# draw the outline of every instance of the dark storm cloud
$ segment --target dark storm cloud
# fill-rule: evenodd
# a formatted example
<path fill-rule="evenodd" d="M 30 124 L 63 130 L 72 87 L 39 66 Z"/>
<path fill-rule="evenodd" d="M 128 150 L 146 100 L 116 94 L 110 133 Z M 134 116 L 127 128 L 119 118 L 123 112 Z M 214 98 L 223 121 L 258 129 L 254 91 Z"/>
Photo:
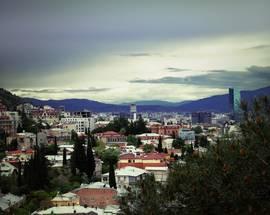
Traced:
<path fill-rule="evenodd" d="M 114 49 L 129 50 L 135 48 L 124 44 L 125 42 L 136 41 L 158 41 L 174 39 L 189 38 L 204 36 L 222 35 L 234 33 L 246 33 L 270 30 L 265 27 L 270 25 L 269 9 L 270 1 L 266 0 L 255 1 L 251 0 L 227 1 L 216 1 L 206 0 L 202 2 L 194 0 L 188 1 L 180 0 L 162 1 L 164 0 L 128 1 L 122 0 L 108 1 L 104 0 L 80 1 L 61 0 L 57 1 L 48 0 L 44 1 L 29 0 L 19 1 L 2 1 L 0 9 L 0 27 L 1 31 L 0 44 L 0 66 L 1 72 L 18 74 L 31 72 L 40 73 L 48 71 L 52 68 L 76 62 L 86 55 L 94 56 L 98 53 L 105 53 Z M 148 53 L 137 53 L 129 55 L 135 57 L 148 56 Z"/>
<path fill-rule="evenodd" d="M 47 93 L 45 94 L 60 93 L 85 93 L 89 92 L 89 93 L 93 92 L 97 93 L 98 92 L 103 92 L 108 91 L 111 89 L 109 88 L 100 88 L 90 87 L 86 89 L 18 89 L 10 89 L 11 92 L 16 93 L 21 93 L 19 94 L 26 93 L 33 93 L 42 94 Z"/>
<path fill-rule="evenodd" d="M 158 79 L 150 79 L 146 80 L 140 79 L 129 81 L 132 83 L 137 83 L 160 84 L 180 84 L 200 86 L 205 86 L 214 88 L 218 88 L 239 87 L 245 89 L 262 87 L 264 86 L 268 86 L 270 82 L 270 66 L 264 67 L 256 66 L 248 67 L 246 71 L 235 71 L 219 70 L 209 71 L 205 74 L 195 76 L 179 77 L 171 77 L 169 76 Z"/>
<path fill-rule="evenodd" d="M 165 69 L 168 70 L 170 72 L 177 72 L 190 71 L 190 69 L 177 68 L 173 67 L 169 67 Z"/>

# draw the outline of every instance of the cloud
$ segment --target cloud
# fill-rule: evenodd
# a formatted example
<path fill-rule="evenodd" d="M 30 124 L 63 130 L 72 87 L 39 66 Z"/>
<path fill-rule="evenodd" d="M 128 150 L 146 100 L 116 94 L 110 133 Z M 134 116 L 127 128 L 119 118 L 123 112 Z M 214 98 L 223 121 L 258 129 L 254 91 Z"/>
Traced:
<path fill-rule="evenodd" d="M 260 45 L 254 46 L 247 48 L 247 50 L 254 50 L 265 49 L 270 48 L 270 44 L 264 44 Z"/>
<path fill-rule="evenodd" d="M 88 87 L 90 88 L 80 89 L 20 89 L 18 88 L 14 89 L 10 89 L 11 92 L 15 93 L 24 94 L 22 93 L 40 94 L 45 94 L 62 93 L 85 93 L 89 92 L 89 93 L 93 92 L 97 93 L 98 92 L 103 92 L 108 91 L 111 89 L 109 88 L 102 88 Z"/>
<path fill-rule="evenodd" d="M 171 67 L 167 67 L 166 70 L 168 70 L 170 72 L 177 72 L 190 71 L 190 69 L 179 68 Z"/>
<path fill-rule="evenodd" d="M 230 87 L 238 87 L 242 89 L 249 89 L 261 87 L 269 85 L 270 81 L 270 66 L 263 67 L 259 66 L 250 66 L 244 71 L 239 71 L 217 70 L 213 70 L 209 71 L 205 74 L 193 76 L 181 77 L 176 77 L 168 76 L 157 79 L 139 79 L 131 80 L 130 83 L 138 83 L 159 84 L 179 84 L 200 86 L 204 86 L 212 88 L 218 88 L 222 89 Z"/>
<path fill-rule="evenodd" d="M 127 54 L 123 54 L 119 56 L 133 57 L 140 57 L 151 56 L 155 54 L 149 53 L 129 53 Z"/>

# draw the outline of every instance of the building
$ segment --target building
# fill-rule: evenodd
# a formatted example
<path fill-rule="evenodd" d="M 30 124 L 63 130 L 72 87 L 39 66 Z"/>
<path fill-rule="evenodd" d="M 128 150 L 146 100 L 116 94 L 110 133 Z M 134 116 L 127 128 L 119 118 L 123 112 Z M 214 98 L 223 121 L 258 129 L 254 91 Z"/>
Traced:
<path fill-rule="evenodd" d="M 49 124 L 51 124 L 58 123 L 59 121 L 60 112 L 57 110 L 49 106 L 45 106 L 42 108 L 32 109 L 31 112 L 31 114 L 34 120 L 38 122 L 40 121 L 40 120 Z"/>
<path fill-rule="evenodd" d="M 241 98 L 240 90 L 232 88 L 229 88 L 229 106 L 230 112 L 232 116 L 233 119 L 236 119 L 238 114 L 239 114 L 240 110 L 240 106 Z"/>
<path fill-rule="evenodd" d="M 193 112 L 192 115 L 192 124 L 211 124 L 212 122 L 212 114 L 209 112 Z"/>
<path fill-rule="evenodd" d="M 126 154 L 120 155 L 118 163 L 118 169 L 125 168 L 123 167 L 130 166 L 138 168 L 143 169 L 144 169 L 147 167 L 163 167 L 167 166 L 169 157 L 167 154 L 163 153 L 148 153 L 140 155 L 129 153 L 130 154 Z"/>
<path fill-rule="evenodd" d="M 74 127 L 76 132 L 81 132 L 83 133 L 89 129 L 91 132 L 95 127 L 95 119 L 92 117 L 83 117 L 79 115 L 74 115 L 74 116 L 63 118 L 61 119 L 61 123 L 64 124 L 73 124 L 76 126 Z M 79 113 L 81 113 L 80 111 Z"/>
<path fill-rule="evenodd" d="M 32 148 L 36 145 L 36 134 L 28 132 L 21 132 L 23 133 L 18 133 L 17 132 L 16 137 L 18 144 L 18 149 L 22 150 L 26 150 Z M 41 139 L 43 139 L 42 137 Z"/>
<path fill-rule="evenodd" d="M 154 166 L 150 167 L 151 166 L 147 167 L 144 169 L 148 171 L 146 172 L 152 173 L 154 175 L 155 179 L 155 181 L 163 183 L 167 181 L 168 176 L 169 172 L 169 170 L 167 166 L 163 167 L 152 167 Z"/>
<path fill-rule="evenodd" d="M 43 210 L 39 210 L 32 213 L 32 215 L 53 215 L 51 214 L 60 215 L 70 215 L 74 214 L 83 215 L 102 215 L 104 214 L 104 210 L 97 208 L 87 207 L 81 206 L 75 205 L 77 206 L 65 206 L 53 207 Z"/>
<path fill-rule="evenodd" d="M 177 137 L 179 132 L 179 129 L 182 127 L 179 125 L 161 125 L 155 124 L 151 126 L 150 127 L 151 133 L 155 133 L 161 135 L 168 135 L 173 137 Z"/>
<path fill-rule="evenodd" d="M 137 119 L 137 108 L 136 104 L 131 104 L 130 107 L 130 116 L 133 121 L 136 121 Z"/>
<path fill-rule="evenodd" d="M 109 187 L 105 184 L 101 182 L 94 182 L 96 183 L 82 185 L 81 187 L 72 191 L 71 192 L 76 194 L 80 199 L 80 205 L 83 206 L 102 208 L 104 208 L 103 209 L 110 205 L 119 205 L 118 201 L 117 200 L 117 190 Z"/>
<path fill-rule="evenodd" d="M 1 103 L 1 99 L 0 101 L 0 129 L 5 131 L 6 134 L 8 134 L 8 136 L 13 136 L 16 134 L 18 125 L 19 125 L 20 119 L 18 112 L 13 112 L 7 111 L 7 107 L 3 104 Z"/>
<path fill-rule="evenodd" d="M 8 162 L 15 166 L 20 162 L 23 164 L 27 161 L 31 160 L 30 159 L 34 154 L 34 150 L 30 149 L 28 150 L 21 150 L 9 151 L 5 154 L 7 154 L 7 156 L 3 158 L 3 161 Z"/>
<path fill-rule="evenodd" d="M 136 183 L 142 180 L 148 172 L 146 170 L 130 166 L 126 166 L 126 167 L 120 169 L 116 169 L 115 172 L 115 176 L 116 180 L 117 188 L 121 190 L 122 189 L 127 189 L 128 187 L 132 187 L 136 185 Z M 102 175 L 102 182 L 106 184 L 109 184 L 109 173 L 107 173 Z"/>
<path fill-rule="evenodd" d="M 1 162 L 0 165 L 0 176 L 9 176 L 13 175 L 17 173 L 17 168 L 8 162 Z"/>
<path fill-rule="evenodd" d="M 57 207 L 62 206 L 71 206 L 80 205 L 80 199 L 78 195 L 74 193 L 68 192 L 69 193 L 61 194 L 57 193 L 57 194 L 51 201 L 52 205 Z"/>
<path fill-rule="evenodd" d="M 194 143 L 195 139 L 195 132 L 192 130 L 187 128 L 184 128 L 180 129 L 179 133 L 179 137 L 185 141 L 185 143 L 190 144 Z"/>
<path fill-rule="evenodd" d="M 25 200 L 25 196 L 20 196 L 14 195 L 10 193 L 8 193 L 0 198 L 0 208 L 4 213 L 2 214 L 9 214 L 10 210 L 10 209 L 14 208 L 18 208 L 19 207 L 23 204 Z"/>
<path fill-rule="evenodd" d="M 113 131 L 106 131 L 108 132 L 98 133 L 95 134 L 97 138 L 106 144 L 115 144 L 120 145 L 118 144 L 122 145 L 126 144 L 127 140 L 127 137 L 123 135 Z"/>

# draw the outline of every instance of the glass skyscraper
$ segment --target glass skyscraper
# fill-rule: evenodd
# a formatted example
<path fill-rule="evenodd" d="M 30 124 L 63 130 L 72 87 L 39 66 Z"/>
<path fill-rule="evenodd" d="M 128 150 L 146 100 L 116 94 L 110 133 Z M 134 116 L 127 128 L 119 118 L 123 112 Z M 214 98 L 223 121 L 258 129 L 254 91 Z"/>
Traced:
<path fill-rule="evenodd" d="M 237 119 L 240 112 L 240 105 L 241 99 L 240 90 L 238 89 L 233 88 L 229 88 L 229 103 L 230 111 L 233 117 L 233 119 Z"/>

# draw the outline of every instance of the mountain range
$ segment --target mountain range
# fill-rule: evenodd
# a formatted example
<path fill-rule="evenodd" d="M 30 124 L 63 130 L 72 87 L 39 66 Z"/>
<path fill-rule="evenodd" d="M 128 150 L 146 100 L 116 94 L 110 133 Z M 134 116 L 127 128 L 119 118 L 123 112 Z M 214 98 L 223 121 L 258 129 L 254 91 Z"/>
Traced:
<path fill-rule="evenodd" d="M 154 100 L 131 102 L 137 104 L 137 111 L 140 112 L 189 112 L 200 111 L 223 112 L 229 112 L 229 97 L 228 94 L 218 95 L 191 101 L 173 102 Z M 41 100 L 30 98 L 23 98 L 24 102 L 29 102 L 36 106 L 41 106 L 48 105 L 57 108 L 60 106 L 65 106 L 66 111 L 77 111 L 86 109 L 95 112 L 129 112 L 129 103 L 115 104 L 109 104 L 86 99 L 74 99 L 52 100 Z M 270 96 L 270 86 L 268 87 L 262 88 L 255 90 L 241 91 L 241 99 L 251 102 L 253 98 L 264 95 Z"/>

